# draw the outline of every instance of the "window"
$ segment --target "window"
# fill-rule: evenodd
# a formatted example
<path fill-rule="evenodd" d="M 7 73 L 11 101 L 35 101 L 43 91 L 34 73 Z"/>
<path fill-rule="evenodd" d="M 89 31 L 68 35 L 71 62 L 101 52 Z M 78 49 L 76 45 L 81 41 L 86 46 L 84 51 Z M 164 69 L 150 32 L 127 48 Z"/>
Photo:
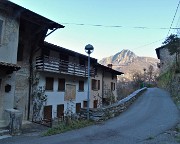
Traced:
<path fill-rule="evenodd" d="M 115 89 L 115 83 L 111 82 L 111 91 L 114 91 Z"/>
<path fill-rule="evenodd" d="M 0 19 L 0 45 L 2 43 L 2 39 L 3 29 L 3 21 L 4 20 Z"/>
<path fill-rule="evenodd" d="M 84 81 L 79 81 L 79 91 L 84 91 Z"/>
<path fill-rule="evenodd" d="M 23 59 L 23 51 L 24 45 L 19 41 L 18 47 L 17 60 L 18 61 L 22 61 Z"/>
<path fill-rule="evenodd" d="M 46 77 L 46 90 L 53 90 L 53 88 L 54 78 L 50 77 Z"/>
<path fill-rule="evenodd" d="M 100 80 L 98 80 L 92 79 L 92 90 L 100 90 Z"/>
<path fill-rule="evenodd" d="M 58 91 L 65 91 L 65 79 L 58 79 Z"/>

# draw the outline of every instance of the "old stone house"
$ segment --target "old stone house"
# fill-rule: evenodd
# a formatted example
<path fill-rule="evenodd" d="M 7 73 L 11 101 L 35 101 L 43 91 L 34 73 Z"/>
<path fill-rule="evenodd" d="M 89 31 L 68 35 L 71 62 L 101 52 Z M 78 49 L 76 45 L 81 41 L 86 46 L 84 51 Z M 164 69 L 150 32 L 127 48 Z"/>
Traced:
<path fill-rule="evenodd" d="M 175 55 L 170 55 L 170 54 L 166 46 L 162 46 L 160 47 L 155 49 L 156 51 L 157 56 L 160 61 L 160 64 L 159 62 L 158 66 L 160 69 L 161 73 L 163 73 L 167 71 L 170 65 L 171 66 L 175 61 Z"/>
<path fill-rule="evenodd" d="M 87 81 L 88 83 L 87 74 L 87 63 L 88 57 L 79 53 L 66 49 L 43 41 L 46 37 L 57 29 L 64 28 L 64 26 L 13 3 L 5 0 L 1 0 L 0 3 L 0 127 L 5 127 L 8 123 L 6 115 L 6 109 L 15 109 L 21 111 L 23 115 L 23 120 L 50 119 L 64 115 L 69 109 L 74 113 L 78 113 L 82 107 L 87 107 Z M 91 58 L 90 104 L 90 108 L 96 108 L 101 106 L 116 99 L 117 95 L 116 87 L 117 81 L 117 75 L 121 75 L 122 73 L 107 67 L 101 65 L 97 63 L 97 59 Z M 48 31 L 52 31 L 49 34 Z"/>
<path fill-rule="evenodd" d="M 65 27 L 57 23 L 35 13 L 22 7 L 11 2 L 6 0 L 1 0 L 0 3 L 0 127 L 7 126 L 7 121 L 6 114 L 5 110 L 14 108 L 22 111 L 23 115 L 23 119 L 29 119 L 30 114 L 31 112 L 30 108 L 31 102 L 31 85 L 32 87 L 31 81 L 32 57 L 35 52 L 38 48 L 39 44 L 44 42 L 44 40 L 47 35 L 48 29 L 53 31 L 60 28 Z"/>

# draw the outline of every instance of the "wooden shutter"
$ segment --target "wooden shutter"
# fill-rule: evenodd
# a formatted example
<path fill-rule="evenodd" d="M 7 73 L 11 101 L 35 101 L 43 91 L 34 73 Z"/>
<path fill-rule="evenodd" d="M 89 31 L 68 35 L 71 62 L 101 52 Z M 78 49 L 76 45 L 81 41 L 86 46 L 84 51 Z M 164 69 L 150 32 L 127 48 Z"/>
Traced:
<path fill-rule="evenodd" d="M 52 105 L 48 105 L 50 106 L 44 106 L 44 119 L 49 120 L 53 119 L 52 118 Z"/>
<path fill-rule="evenodd" d="M 3 26 L 3 20 L 0 19 L 0 44 L 2 43 L 1 39 L 2 40 Z"/>
<path fill-rule="evenodd" d="M 61 105 L 57 105 L 57 117 L 60 118 L 64 116 L 64 104 L 59 104 Z"/>
<path fill-rule="evenodd" d="M 94 100 L 93 105 L 94 108 L 97 108 L 98 100 Z"/>
<path fill-rule="evenodd" d="M 65 79 L 58 79 L 58 90 L 61 91 L 65 91 Z"/>
<path fill-rule="evenodd" d="M 86 108 L 87 108 L 87 101 L 83 101 L 83 107 Z"/>
<path fill-rule="evenodd" d="M 53 90 L 54 78 L 50 77 L 46 77 L 46 90 Z"/>
<path fill-rule="evenodd" d="M 76 103 L 76 113 L 80 113 L 81 105 L 81 103 Z"/>
<path fill-rule="evenodd" d="M 79 81 L 79 91 L 84 91 L 84 81 Z"/>
<path fill-rule="evenodd" d="M 98 90 L 100 90 L 100 80 L 98 80 Z"/>

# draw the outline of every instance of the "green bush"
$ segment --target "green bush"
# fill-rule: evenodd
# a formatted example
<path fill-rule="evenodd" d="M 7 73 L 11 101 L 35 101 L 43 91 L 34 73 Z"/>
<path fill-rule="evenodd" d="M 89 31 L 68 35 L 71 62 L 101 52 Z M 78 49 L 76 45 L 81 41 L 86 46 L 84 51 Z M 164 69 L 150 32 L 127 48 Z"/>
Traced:
<path fill-rule="evenodd" d="M 67 125 L 66 126 L 65 122 L 63 122 L 57 126 L 49 129 L 48 128 L 47 132 L 44 133 L 43 136 L 48 136 L 57 134 L 61 133 L 75 129 L 83 128 L 84 127 L 94 124 L 94 122 L 86 120 L 75 120 L 77 121 L 72 121 L 71 124 Z"/>

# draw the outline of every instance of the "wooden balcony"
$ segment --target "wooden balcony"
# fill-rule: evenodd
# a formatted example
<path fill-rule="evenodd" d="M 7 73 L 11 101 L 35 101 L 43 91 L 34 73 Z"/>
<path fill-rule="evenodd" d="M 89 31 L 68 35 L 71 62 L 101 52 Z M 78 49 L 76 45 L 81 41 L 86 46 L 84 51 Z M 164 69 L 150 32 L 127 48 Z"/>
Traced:
<path fill-rule="evenodd" d="M 36 57 L 36 69 L 39 71 L 45 71 L 58 73 L 65 74 L 80 76 L 84 77 L 88 77 L 88 67 L 86 66 L 84 66 L 77 64 L 65 61 L 62 60 L 57 58 L 45 56 L 38 56 L 40 57 Z M 93 68 L 91 68 L 90 73 L 91 76 L 94 76 L 95 74 L 95 69 Z"/>

